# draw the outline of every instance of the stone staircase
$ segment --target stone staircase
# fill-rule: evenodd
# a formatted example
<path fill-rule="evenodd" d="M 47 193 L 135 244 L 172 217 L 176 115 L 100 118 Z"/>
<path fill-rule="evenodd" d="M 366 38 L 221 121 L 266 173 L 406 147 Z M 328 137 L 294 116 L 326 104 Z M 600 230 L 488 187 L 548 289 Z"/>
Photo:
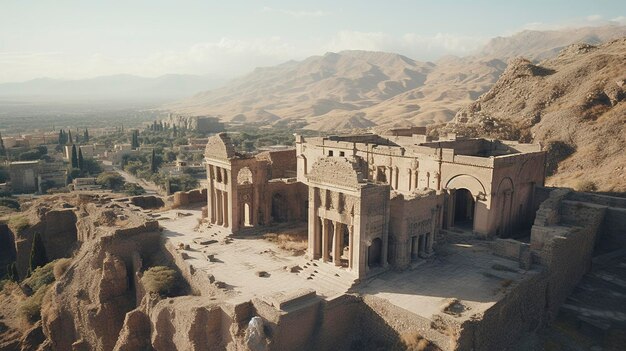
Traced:
<path fill-rule="evenodd" d="M 349 291 L 355 284 L 356 278 L 353 273 L 349 272 L 344 268 L 333 266 L 332 263 L 325 263 L 318 260 L 311 260 L 304 264 L 298 275 L 314 283 L 318 294 L 324 296 L 329 297 L 342 294 Z"/>

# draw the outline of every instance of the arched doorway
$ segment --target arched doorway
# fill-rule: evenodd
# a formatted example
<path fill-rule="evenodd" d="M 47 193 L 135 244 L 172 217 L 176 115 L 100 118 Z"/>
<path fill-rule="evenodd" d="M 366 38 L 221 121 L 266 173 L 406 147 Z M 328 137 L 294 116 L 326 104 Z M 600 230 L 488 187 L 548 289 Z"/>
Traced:
<path fill-rule="evenodd" d="M 454 218 L 453 225 L 456 227 L 471 229 L 473 229 L 474 219 L 475 204 L 475 200 L 473 196 L 469 190 L 462 188 L 455 190 L 454 195 L 455 206 L 454 211 Z"/>
<path fill-rule="evenodd" d="M 371 267 L 379 266 L 381 265 L 381 261 L 382 241 L 380 238 L 377 238 L 372 241 L 372 243 L 368 249 L 368 265 L 371 269 Z"/>
<path fill-rule="evenodd" d="M 274 222 L 285 222 L 288 220 L 287 209 L 287 200 L 279 193 L 275 193 L 272 197 L 271 216 Z"/>

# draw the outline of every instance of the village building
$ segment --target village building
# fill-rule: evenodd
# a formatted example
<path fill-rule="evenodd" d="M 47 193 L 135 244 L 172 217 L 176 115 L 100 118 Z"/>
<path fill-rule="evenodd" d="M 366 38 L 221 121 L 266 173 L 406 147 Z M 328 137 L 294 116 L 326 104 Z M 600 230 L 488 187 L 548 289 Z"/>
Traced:
<path fill-rule="evenodd" d="M 486 139 L 461 139 L 453 135 L 437 140 L 428 139 L 421 127 L 389 130 L 386 135 L 366 134 L 307 138 L 295 134 L 295 148 L 249 154 L 237 153 L 227 134 L 221 133 L 208 139 L 205 155 L 208 183 L 208 203 L 205 214 L 210 222 L 236 233 L 252 228 L 270 227 L 285 222 L 306 222 L 308 226 L 308 257 L 345 269 L 361 279 L 391 267 L 402 269 L 421 259 L 433 255 L 433 245 L 438 237 L 449 231 L 487 238 L 510 238 L 529 231 L 533 223 L 536 206 L 533 197 L 535 187 L 544 185 L 546 156 L 539 145 Z"/>
<path fill-rule="evenodd" d="M 43 192 L 49 188 L 54 187 L 63 187 L 67 185 L 67 170 L 63 162 L 45 162 L 40 159 L 35 161 L 18 161 L 9 163 L 9 175 L 10 181 L 9 185 L 12 191 L 16 193 L 28 193 Z"/>

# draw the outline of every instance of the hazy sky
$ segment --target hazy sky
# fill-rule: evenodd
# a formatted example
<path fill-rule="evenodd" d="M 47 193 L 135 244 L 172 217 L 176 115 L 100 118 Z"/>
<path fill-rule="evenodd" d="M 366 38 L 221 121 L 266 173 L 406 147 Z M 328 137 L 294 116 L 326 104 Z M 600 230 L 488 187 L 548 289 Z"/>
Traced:
<path fill-rule="evenodd" d="M 573 26 L 600 25 L 611 21 L 626 25 L 626 0 L 595 0 L 455 1 L 420 1 L 416 0 L 354 1 L 244 1 L 226 0 L 218 1 L 104 0 L 100 1 L 32 0 L 0 0 L 0 82 L 28 80 L 37 77 L 80 78 L 123 73 L 151 76 L 172 73 L 210 74 L 228 76 L 243 74 L 258 66 L 272 65 L 291 59 L 301 59 L 308 56 L 347 49 L 379 50 L 397 52 L 419 60 L 433 60 L 444 54 L 467 55 L 477 49 L 491 37 L 509 35 L 524 29 L 549 29 Z"/>

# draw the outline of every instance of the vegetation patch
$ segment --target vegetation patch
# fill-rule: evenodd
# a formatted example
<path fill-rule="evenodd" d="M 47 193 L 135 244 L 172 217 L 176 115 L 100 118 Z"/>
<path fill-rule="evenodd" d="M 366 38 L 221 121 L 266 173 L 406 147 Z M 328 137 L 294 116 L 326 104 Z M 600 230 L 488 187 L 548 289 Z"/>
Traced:
<path fill-rule="evenodd" d="M 31 226 L 29 219 L 26 216 L 20 215 L 16 216 L 12 216 L 9 220 L 8 223 L 10 228 L 11 228 L 17 233 L 15 234 L 20 234 Z"/>
<path fill-rule="evenodd" d="M 439 349 L 428 340 L 423 337 L 418 331 L 414 331 L 412 332 L 408 332 L 401 335 L 401 349 L 412 351 L 434 351 Z"/>
<path fill-rule="evenodd" d="M 35 322 L 41 318 L 41 309 L 43 298 L 56 279 L 63 274 L 58 272 L 64 272 L 71 260 L 69 259 L 58 259 L 34 270 L 29 277 L 24 280 L 21 285 L 30 289 L 31 293 L 30 296 L 20 303 L 18 307 L 20 314 L 30 322 Z"/>
<path fill-rule="evenodd" d="M 598 190 L 598 187 L 596 183 L 590 180 L 582 180 L 577 183 L 576 188 L 577 191 L 586 192 L 594 192 Z"/>
<path fill-rule="evenodd" d="M 148 292 L 159 294 L 160 296 L 167 297 L 174 296 L 179 293 L 182 287 L 181 279 L 177 271 L 166 266 L 154 266 L 145 271 L 141 280 L 142 284 Z"/>
<path fill-rule="evenodd" d="M 285 234 L 269 233 L 262 235 L 264 239 L 277 244 L 279 248 L 284 250 L 289 251 L 295 256 L 303 255 L 307 249 L 307 237 L 302 235 L 294 234 Z"/>

